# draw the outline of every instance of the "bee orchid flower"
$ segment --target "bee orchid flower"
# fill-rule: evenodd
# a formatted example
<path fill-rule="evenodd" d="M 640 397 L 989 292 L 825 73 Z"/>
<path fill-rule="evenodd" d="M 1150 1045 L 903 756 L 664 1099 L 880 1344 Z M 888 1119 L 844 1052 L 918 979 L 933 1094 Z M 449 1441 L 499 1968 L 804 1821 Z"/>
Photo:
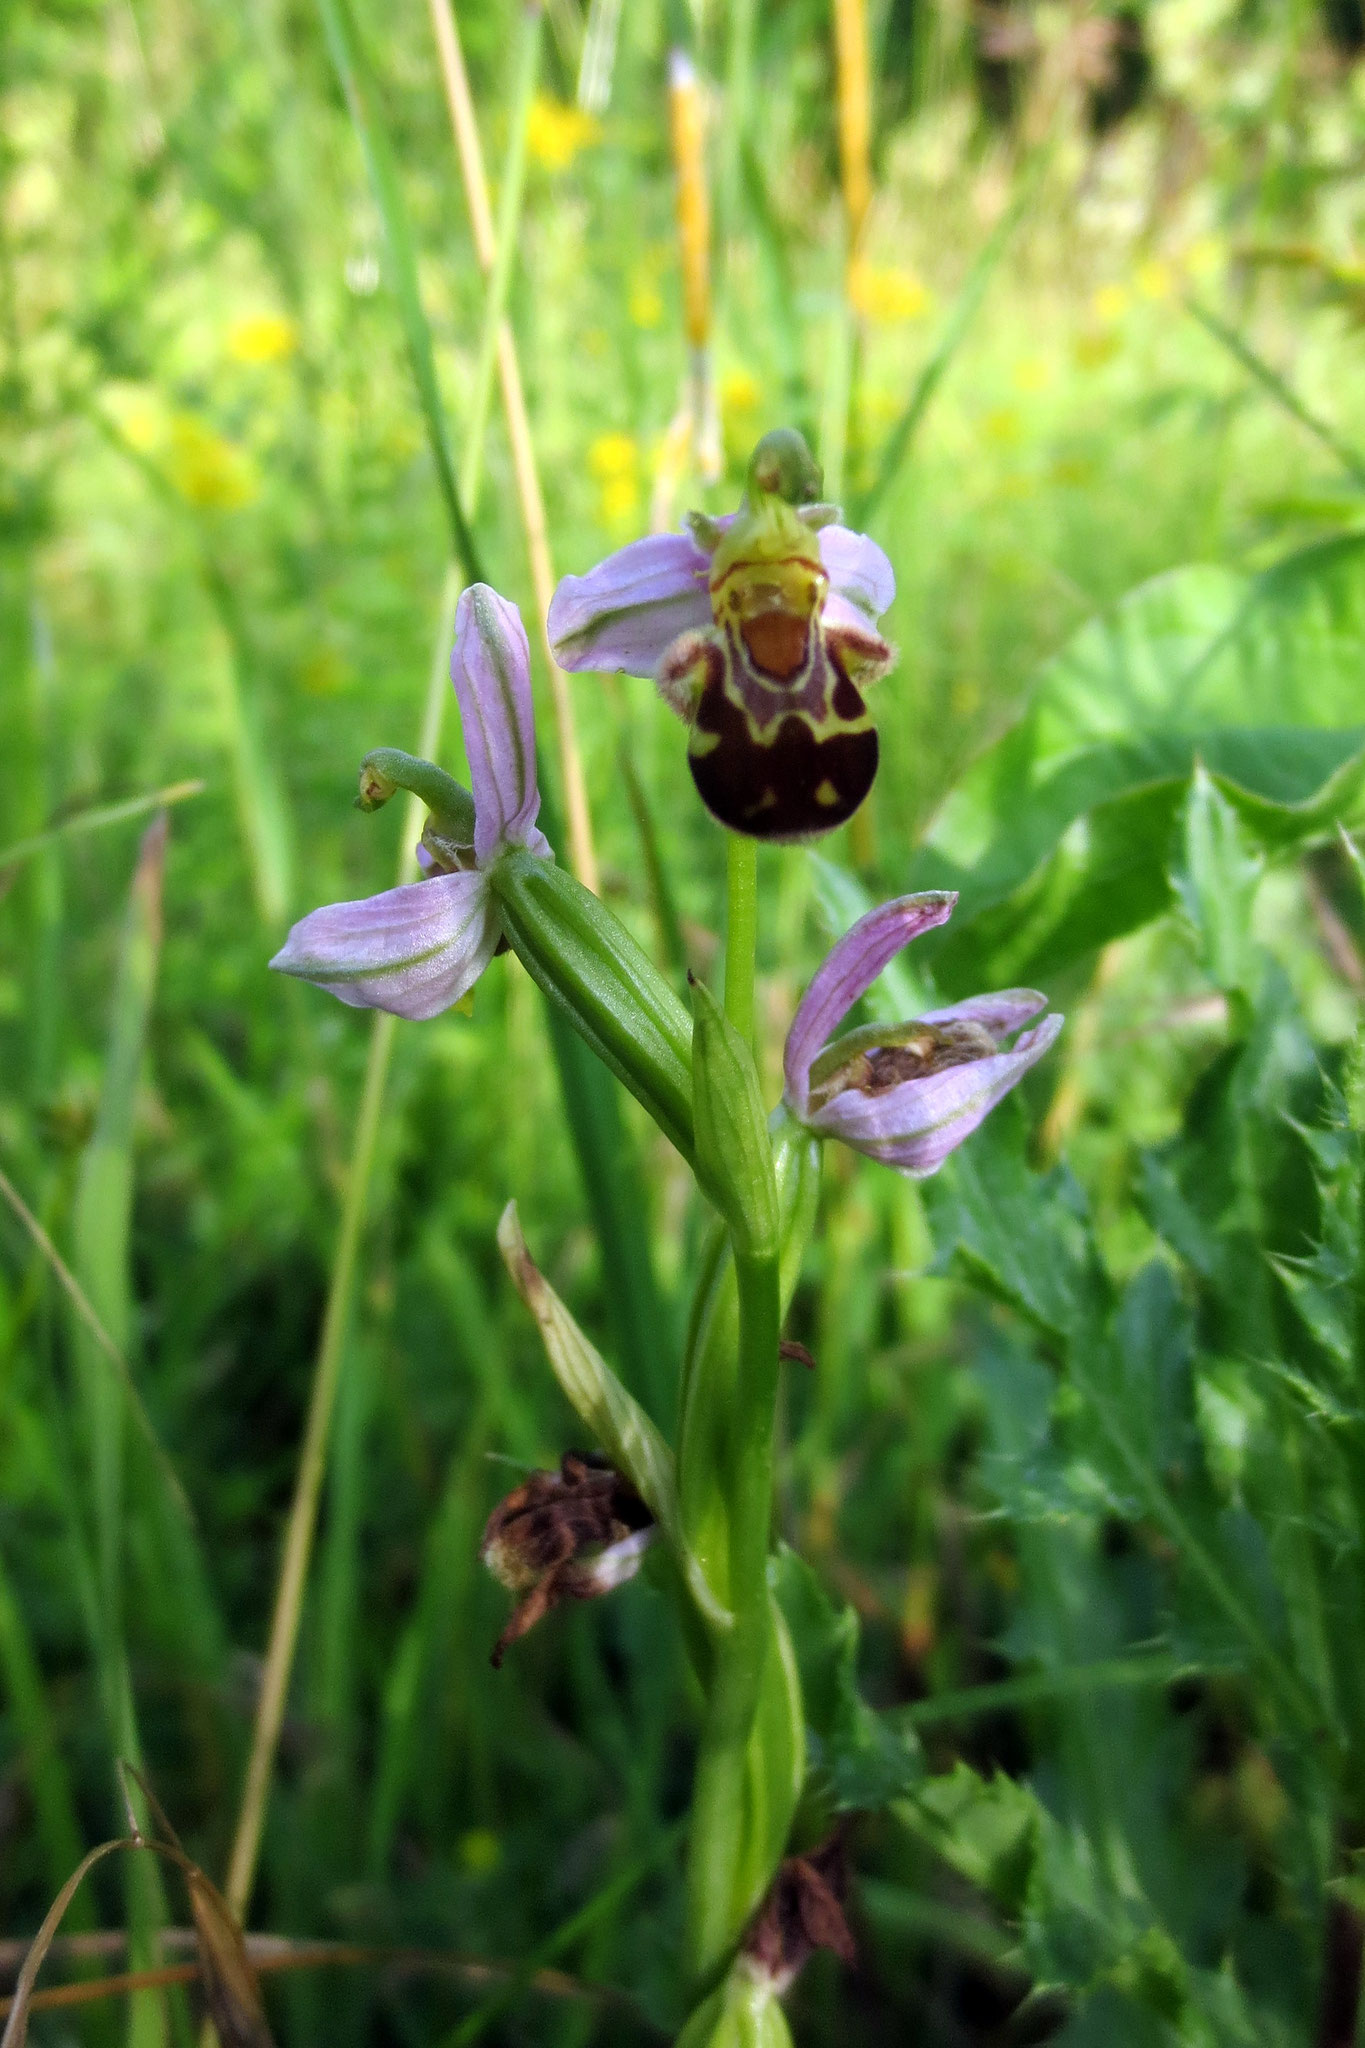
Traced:
<path fill-rule="evenodd" d="M 1053 1013 L 1024 1029 L 1047 1005 L 1037 991 L 1018 989 L 973 997 L 899 1024 L 873 1024 L 831 1039 L 831 1033 L 898 951 L 922 933 L 948 921 L 957 899 L 952 892 L 932 892 L 895 899 L 864 916 L 831 950 L 799 1005 L 786 1042 L 784 1104 L 792 1116 L 819 1137 L 834 1138 L 917 1179 L 930 1176 L 1053 1044 L 1065 1020 Z"/>
<path fill-rule="evenodd" d="M 878 764 L 878 738 L 861 691 L 888 671 L 895 656 L 876 625 L 896 590 L 890 563 L 875 542 L 840 525 L 836 508 L 817 502 L 821 475 L 799 435 L 782 429 L 760 442 L 750 466 L 745 504 L 735 515 L 714 519 L 693 513 L 684 531 L 631 542 L 584 575 L 563 578 L 551 603 L 547 625 L 557 660 L 567 669 L 617 670 L 653 678 L 666 701 L 690 726 L 688 762 L 701 798 L 721 824 L 750 837 L 779 841 L 815 837 L 847 821 L 870 790 Z"/>
<path fill-rule="evenodd" d="M 425 797 L 432 787 L 450 792 L 444 808 L 434 811 L 418 851 L 425 878 L 367 898 L 323 906 L 296 923 L 270 966 L 324 987 L 349 1005 L 384 1009 L 412 1020 L 431 1018 L 461 1000 L 481 975 L 503 938 L 502 921 L 491 877 L 501 857 L 515 847 L 552 860 L 551 847 L 536 825 L 540 802 L 536 771 L 528 641 L 517 608 L 483 584 L 464 591 L 457 607 L 451 674 L 460 709 L 473 791 L 473 801 L 436 768 L 384 752 L 368 757 L 361 779 L 360 808 L 373 810 L 400 786 L 381 771 L 395 760 L 409 763 L 409 786 Z"/>

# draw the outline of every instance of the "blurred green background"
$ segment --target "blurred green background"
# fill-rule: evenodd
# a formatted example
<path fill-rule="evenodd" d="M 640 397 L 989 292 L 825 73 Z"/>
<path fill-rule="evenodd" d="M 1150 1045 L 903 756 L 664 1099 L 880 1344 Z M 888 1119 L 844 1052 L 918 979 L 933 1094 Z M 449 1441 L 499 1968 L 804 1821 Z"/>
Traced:
<path fill-rule="evenodd" d="M 557 0 L 547 10 L 509 298 L 559 574 L 697 506 L 731 510 L 759 433 L 798 423 L 895 566 L 897 669 L 876 695 L 884 764 L 867 819 L 819 849 L 764 852 L 759 994 L 772 1095 L 794 999 L 834 932 L 880 895 L 965 875 L 962 923 L 931 963 L 945 996 L 1035 980 L 1072 1024 L 1001 1129 L 1041 1167 L 1067 1154 L 1117 1286 L 1160 1249 L 1139 1185 L 1238 1031 L 1238 1009 L 1166 853 L 1197 752 L 1238 781 L 1259 851 L 1253 940 L 1294 998 L 1303 1073 L 1339 1074 L 1363 987 L 1361 890 L 1334 827 L 1357 818 L 1365 704 L 1365 369 L 1365 16 L 1356 0 L 872 1 L 872 206 L 851 257 L 840 185 L 833 20 L 825 0 Z M 7 1936 L 29 1935 L 83 1849 L 121 1828 L 113 1759 L 131 1745 L 192 1856 L 218 1880 L 226 1867 L 370 1042 L 371 1020 L 266 969 L 292 917 L 393 880 L 401 820 L 352 810 L 355 767 L 371 745 L 415 746 L 441 641 L 449 537 L 375 192 L 335 67 L 338 10 L 302 0 L 10 0 L 0 13 L 0 1169 L 0 1911 Z M 515 1193 L 535 1254 L 604 1350 L 617 1334 L 539 996 L 511 957 L 480 982 L 470 1013 L 399 1027 L 372 1175 L 300 1646 L 249 1925 L 281 1935 L 564 1969 L 547 1987 L 377 1959 L 280 1971 L 266 1994 L 282 2042 L 661 2040 L 678 2013 L 676 1822 L 687 1802 L 694 1702 L 663 1603 L 649 1585 L 556 1616 L 491 1673 L 506 1602 L 475 1561 L 482 1518 L 529 1464 L 552 1464 L 578 1436 L 495 1255 L 495 1220 Z M 813 1964 L 793 2010 L 802 2041 L 1315 2040 L 1322 1905 L 1288 1839 L 1316 1808 L 1259 1722 L 1257 1682 L 1213 1675 L 1162 1617 L 1163 1536 L 1113 1494 L 1084 1441 L 1042 1448 L 1060 1393 L 952 1251 L 950 1202 L 840 1153 L 794 1322 L 819 1362 L 789 1388 L 781 1485 L 783 1530 L 860 1624 L 863 1691 L 887 1711 L 1028 1671 L 1162 1651 L 1163 1683 L 924 1721 L 925 1791 L 852 1830 L 859 1969 Z M 713 964 L 723 917 L 723 846 L 684 774 L 681 732 L 645 682 L 570 682 L 605 897 L 667 968 Z M 456 464 L 469 426 L 485 300 L 427 10 L 356 0 L 353 24 L 393 156 Z M 688 374 L 665 79 L 677 43 L 701 70 L 713 215 L 713 374 L 724 474 L 707 482 L 674 429 Z M 681 1167 L 622 1096 L 622 1138 L 644 1186 L 659 1306 L 648 1396 L 667 1420 L 687 1264 L 701 1228 Z M 1213 1334 L 1195 1408 L 1202 1456 L 1230 1501 L 1273 1410 L 1242 1401 L 1241 1339 Z M 456 11 L 496 197 L 513 118 L 514 0 L 461 0 Z M 506 428 L 494 403 L 474 527 L 490 580 L 535 613 Z M 192 1511 L 191 1529 L 57 1267 L 71 1270 L 121 1352 Z M 1024 800 L 1057 760 L 1138 735 L 1155 751 L 1065 803 Z M 104 2000 L 34 2018 L 42 2040 L 113 2038 L 124 2008 Z M 66 1928 L 119 1927 L 138 1901 L 106 1864 Z M 104 810 L 187 782 L 134 888 L 140 815 Z M 1030 1859 L 1049 1812 L 1072 1830 L 1075 1897 Z M 1130 1917 L 1094 1952 L 1066 1931 L 1115 1887 Z M 1107 868 L 1094 808 L 1149 791 Z M 138 2040 L 191 2039 L 183 2010 L 129 2006 Z M 1246 763 L 1189 738 L 1207 725 L 1261 734 Z M 539 727 L 547 781 L 559 781 L 548 694 Z M 1286 1185 L 1283 1230 L 1312 1205 Z M 440 758 L 463 773 L 453 716 Z"/>

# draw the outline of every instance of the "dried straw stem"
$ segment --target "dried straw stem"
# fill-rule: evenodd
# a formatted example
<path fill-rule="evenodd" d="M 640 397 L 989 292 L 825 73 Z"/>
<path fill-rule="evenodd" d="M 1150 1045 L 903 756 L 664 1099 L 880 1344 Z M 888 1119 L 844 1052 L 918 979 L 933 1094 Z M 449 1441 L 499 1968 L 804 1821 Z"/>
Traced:
<path fill-rule="evenodd" d="M 599 875 L 585 782 L 567 676 L 554 659 L 545 624 L 555 584 L 543 499 L 515 341 L 510 323 L 504 316 L 498 330 L 498 368 L 520 512 L 526 540 L 535 599 L 548 673 L 561 764 L 571 867 L 588 888 L 598 891 Z M 481 143 L 451 0 L 429 0 L 431 19 L 478 261 L 486 277 L 491 274 L 496 259 L 497 245 Z"/>

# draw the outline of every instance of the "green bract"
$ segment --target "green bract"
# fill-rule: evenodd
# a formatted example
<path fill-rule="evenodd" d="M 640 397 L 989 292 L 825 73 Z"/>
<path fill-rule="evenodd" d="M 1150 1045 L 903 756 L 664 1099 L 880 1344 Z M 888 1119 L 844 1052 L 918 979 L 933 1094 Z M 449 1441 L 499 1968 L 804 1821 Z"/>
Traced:
<path fill-rule="evenodd" d="M 687 1160 L 693 1156 L 691 1034 L 685 1009 L 627 931 L 605 906 L 562 868 L 515 851 L 500 860 L 490 876 L 506 940 L 546 995 L 567 1015 L 587 1044 L 633 1093 Z"/>
<path fill-rule="evenodd" d="M 691 983 L 694 1017 L 692 1049 L 693 1111 L 697 1174 L 704 1191 L 722 1216 L 738 1251 L 756 1257 L 774 1254 L 778 1235 L 778 1206 L 772 1154 L 756 1069 L 750 1052 L 709 991 L 694 979 Z"/>

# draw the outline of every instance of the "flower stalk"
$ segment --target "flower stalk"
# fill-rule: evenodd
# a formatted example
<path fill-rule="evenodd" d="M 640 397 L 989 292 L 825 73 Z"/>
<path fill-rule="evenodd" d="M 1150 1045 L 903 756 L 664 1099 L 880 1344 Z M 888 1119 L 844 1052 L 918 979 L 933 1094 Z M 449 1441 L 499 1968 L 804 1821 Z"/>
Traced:
<path fill-rule="evenodd" d="M 481 584 L 460 597 L 451 665 L 473 788 L 467 792 L 430 761 L 381 747 L 364 758 L 358 804 L 374 811 L 403 787 L 428 809 L 418 851 L 425 878 L 360 902 L 323 906 L 295 926 L 274 964 L 353 1003 L 420 1020 L 458 1004 L 501 951 L 512 949 L 580 1040 L 632 1093 L 684 1159 L 715 1216 L 698 1263 L 683 1364 L 675 1445 L 581 1330 L 530 1257 L 511 1203 L 497 1233 L 509 1272 L 538 1326 L 557 1381 L 598 1447 L 534 1474 L 495 1509 L 484 1532 L 483 1559 L 518 1600 L 493 1654 L 496 1659 L 560 1604 L 598 1599 L 627 1584 L 652 1548 L 651 1577 L 671 1601 L 704 1700 L 686 1867 L 687 1968 L 697 2003 L 686 2041 L 788 2040 L 778 1998 L 813 1944 L 849 1951 L 837 1897 L 818 1859 L 787 1854 L 805 1767 L 805 1728 L 796 1659 L 770 1585 L 777 1398 L 782 1355 L 810 1358 L 781 1334 L 815 1216 L 821 1143 L 834 1138 L 915 1178 L 932 1172 L 1051 1045 L 1061 1025 L 1033 990 L 974 996 L 895 1024 L 840 1026 L 898 950 L 951 917 L 955 897 L 938 891 L 878 905 L 834 946 L 797 1007 L 785 1047 L 783 1102 L 767 1114 L 754 1050 L 759 838 L 802 836 L 856 810 L 876 768 L 876 737 L 858 691 L 894 658 L 876 625 L 891 596 L 890 567 L 873 543 L 840 527 L 800 436 L 779 431 L 758 444 L 740 512 L 636 544 L 555 593 L 548 628 L 567 662 L 648 672 L 692 722 L 688 765 L 727 836 L 727 936 L 723 1000 L 692 980 L 691 1015 L 612 911 L 559 864 L 541 828 L 527 637 L 515 607 Z M 796 757 L 806 778 L 781 782 Z"/>

